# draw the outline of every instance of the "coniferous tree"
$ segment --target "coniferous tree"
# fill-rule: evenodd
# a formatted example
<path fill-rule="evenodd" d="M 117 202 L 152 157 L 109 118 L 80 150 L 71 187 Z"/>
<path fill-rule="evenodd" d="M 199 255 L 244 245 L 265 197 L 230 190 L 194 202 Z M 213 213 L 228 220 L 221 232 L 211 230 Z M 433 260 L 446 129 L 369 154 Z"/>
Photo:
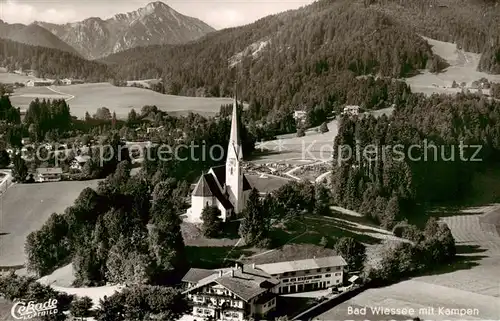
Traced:
<path fill-rule="evenodd" d="M 269 230 L 269 225 L 268 218 L 266 218 L 266 211 L 263 205 L 263 203 L 260 199 L 260 195 L 256 189 L 252 189 L 249 196 L 246 206 L 242 213 L 243 218 L 240 225 L 239 232 L 240 236 L 244 239 L 247 244 L 253 244 L 258 241 L 267 238 Z"/>
<path fill-rule="evenodd" d="M 215 206 L 206 206 L 203 210 L 201 214 L 201 218 L 203 222 L 202 227 L 203 235 L 206 237 L 215 237 L 219 235 L 221 231 L 222 226 L 221 213 L 219 209 Z"/>

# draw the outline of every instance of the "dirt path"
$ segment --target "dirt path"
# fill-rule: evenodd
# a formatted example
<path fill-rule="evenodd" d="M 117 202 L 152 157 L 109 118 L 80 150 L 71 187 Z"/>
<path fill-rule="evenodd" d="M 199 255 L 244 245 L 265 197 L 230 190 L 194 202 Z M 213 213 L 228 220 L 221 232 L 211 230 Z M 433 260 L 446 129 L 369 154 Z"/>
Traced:
<path fill-rule="evenodd" d="M 54 92 L 55 93 L 66 96 L 69 96 L 69 98 L 66 98 L 65 101 L 67 102 L 75 98 L 75 97 L 76 96 L 72 95 L 58 91 L 50 87 L 45 87 L 48 89 Z"/>

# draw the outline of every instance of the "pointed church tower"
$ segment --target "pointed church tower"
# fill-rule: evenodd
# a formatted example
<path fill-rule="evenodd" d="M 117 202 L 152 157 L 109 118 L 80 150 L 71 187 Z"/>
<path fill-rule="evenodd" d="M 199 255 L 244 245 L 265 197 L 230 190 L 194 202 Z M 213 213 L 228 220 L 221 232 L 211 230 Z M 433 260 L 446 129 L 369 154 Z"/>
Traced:
<path fill-rule="evenodd" d="M 231 128 L 226 165 L 226 185 L 229 198 L 230 201 L 233 205 L 235 213 L 240 213 L 243 209 L 244 204 L 243 193 L 243 172 L 241 166 L 241 162 L 243 157 L 241 141 L 240 139 L 239 114 L 237 103 L 236 86 L 235 87 L 235 95 L 234 99 L 231 124 Z"/>

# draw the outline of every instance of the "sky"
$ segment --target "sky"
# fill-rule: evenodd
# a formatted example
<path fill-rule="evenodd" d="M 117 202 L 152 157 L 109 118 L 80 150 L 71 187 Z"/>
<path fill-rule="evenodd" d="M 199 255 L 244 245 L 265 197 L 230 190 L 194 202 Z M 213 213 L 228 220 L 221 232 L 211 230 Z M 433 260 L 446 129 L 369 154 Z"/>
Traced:
<path fill-rule="evenodd" d="M 109 18 L 118 13 L 124 13 L 136 10 L 154 0 L 0 0 L 0 18 L 6 22 L 28 24 L 36 20 L 60 24 L 70 22 L 80 21 L 89 17 L 100 17 L 104 19 Z M 295 9 L 313 2 L 313 0 L 161 0 L 181 14 L 198 18 L 215 28 L 220 29 L 247 24 L 265 16 L 291 9 Z"/>

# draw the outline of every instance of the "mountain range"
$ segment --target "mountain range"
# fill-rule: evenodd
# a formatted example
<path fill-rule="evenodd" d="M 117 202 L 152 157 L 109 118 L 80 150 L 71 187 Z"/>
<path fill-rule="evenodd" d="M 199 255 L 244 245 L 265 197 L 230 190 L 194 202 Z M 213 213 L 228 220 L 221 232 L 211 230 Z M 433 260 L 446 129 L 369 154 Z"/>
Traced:
<path fill-rule="evenodd" d="M 0 23 L 0 37 L 18 42 L 61 50 L 77 54 L 88 59 L 95 59 L 125 50 L 139 46 L 167 44 L 180 44 L 195 40 L 210 32 L 216 31 L 211 26 L 198 19 L 180 14 L 164 3 L 159 1 L 150 3 L 144 7 L 132 12 L 118 14 L 111 18 L 106 20 L 96 17 L 92 17 L 79 22 L 68 23 L 60 25 L 39 21 L 29 25 Z"/>

